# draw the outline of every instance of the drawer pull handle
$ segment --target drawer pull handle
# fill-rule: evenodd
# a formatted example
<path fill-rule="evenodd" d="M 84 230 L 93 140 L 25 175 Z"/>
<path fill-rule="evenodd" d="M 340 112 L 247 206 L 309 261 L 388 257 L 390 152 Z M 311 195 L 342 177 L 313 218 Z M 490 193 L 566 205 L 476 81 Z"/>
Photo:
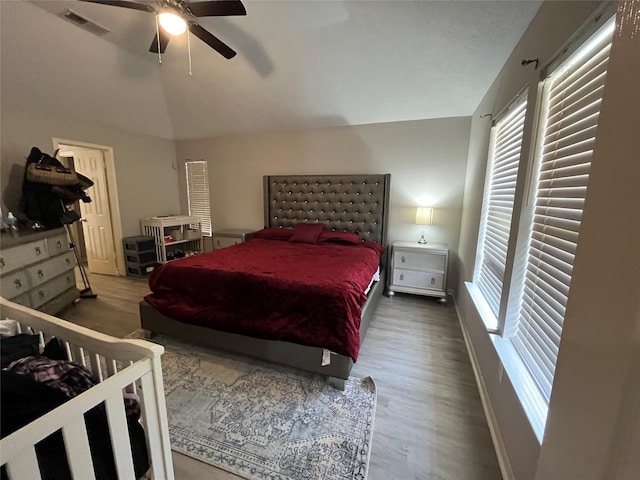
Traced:
<path fill-rule="evenodd" d="M 401 274 L 400 276 L 400 280 L 404 280 L 404 274 Z"/>
<path fill-rule="evenodd" d="M 434 285 L 436 281 L 434 277 L 431 277 L 431 282 L 430 280 L 431 285 Z"/>
<path fill-rule="evenodd" d="M 5 263 L 4 258 L 0 257 L 0 267 L 4 267 L 5 265 Z"/>
<path fill-rule="evenodd" d="M 20 279 L 15 279 L 14 283 L 15 283 L 17 289 L 20 289 L 22 287 L 22 283 Z"/>
<path fill-rule="evenodd" d="M 45 292 L 41 290 L 38 293 L 40 297 L 40 298 L 44 298 L 45 296 Z"/>
<path fill-rule="evenodd" d="M 39 278 L 43 278 L 44 277 L 44 273 L 42 269 L 39 269 L 37 272 L 37 274 Z"/>
<path fill-rule="evenodd" d="M 41 253 L 41 248 L 39 247 L 35 247 L 36 256 L 37 255 L 41 255 L 42 251 Z"/>
<path fill-rule="evenodd" d="M 56 244 L 57 244 L 57 248 L 62 248 L 62 242 L 58 240 Z"/>
<path fill-rule="evenodd" d="M 65 258 L 65 261 L 67 265 L 71 265 L 71 261 L 68 257 L 66 260 Z"/>
<path fill-rule="evenodd" d="M 404 263 L 405 263 L 406 259 L 405 256 L 402 256 L 401 258 L 401 262 Z"/>

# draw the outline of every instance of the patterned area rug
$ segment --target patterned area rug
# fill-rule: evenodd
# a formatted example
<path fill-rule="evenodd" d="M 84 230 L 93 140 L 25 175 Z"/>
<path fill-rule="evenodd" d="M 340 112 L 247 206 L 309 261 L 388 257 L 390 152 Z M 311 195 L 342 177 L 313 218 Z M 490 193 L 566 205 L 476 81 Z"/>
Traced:
<path fill-rule="evenodd" d="M 162 360 L 171 442 L 173 450 L 252 480 L 315 480 L 366 480 L 372 438 L 376 401 L 375 384 L 371 378 L 348 379 L 344 393 L 330 386 L 323 377 L 285 367 L 211 350 L 164 336 L 157 336 L 152 340 L 165 346 L 166 351 Z M 142 330 L 129 336 L 142 339 Z"/>

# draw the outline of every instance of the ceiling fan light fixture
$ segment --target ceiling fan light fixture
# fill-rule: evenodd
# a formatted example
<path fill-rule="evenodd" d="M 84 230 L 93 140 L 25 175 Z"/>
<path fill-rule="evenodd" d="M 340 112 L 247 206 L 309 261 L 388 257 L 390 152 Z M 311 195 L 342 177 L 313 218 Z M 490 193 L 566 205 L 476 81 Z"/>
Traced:
<path fill-rule="evenodd" d="M 168 33 L 172 35 L 180 35 L 184 33 L 187 29 L 187 25 L 184 19 L 174 13 L 168 12 L 163 12 L 158 15 L 158 21 L 161 27 Z"/>

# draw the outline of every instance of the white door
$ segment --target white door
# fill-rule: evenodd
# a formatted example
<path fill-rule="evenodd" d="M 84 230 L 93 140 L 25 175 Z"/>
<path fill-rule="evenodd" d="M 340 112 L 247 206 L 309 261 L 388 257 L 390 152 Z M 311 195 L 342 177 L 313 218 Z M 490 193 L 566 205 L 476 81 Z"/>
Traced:
<path fill-rule="evenodd" d="M 116 254 L 109 204 L 108 189 L 105 161 L 101 150 L 82 147 L 73 146 L 68 148 L 72 151 L 76 171 L 91 179 L 95 184 L 86 190 L 91 199 L 89 203 L 80 202 L 80 208 L 83 221 L 82 227 L 83 231 L 89 272 L 102 274 L 117 275 Z"/>

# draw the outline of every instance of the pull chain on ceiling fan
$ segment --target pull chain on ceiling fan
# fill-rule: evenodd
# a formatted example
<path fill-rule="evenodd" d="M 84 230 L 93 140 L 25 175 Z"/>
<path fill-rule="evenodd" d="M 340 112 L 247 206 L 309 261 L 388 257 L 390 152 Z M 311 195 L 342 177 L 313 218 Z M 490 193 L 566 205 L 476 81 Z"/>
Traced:
<path fill-rule="evenodd" d="M 185 0 L 156 0 L 157 9 L 151 5 L 125 0 L 79 0 L 85 2 L 127 8 L 156 14 L 156 34 L 149 49 L 153 53 L 158 53 L 161 64 L 161 54 L 165 52 L 171 36 L 182 34 L 187 30 L 227 59 L 233 58 L 237 53 L 223 42 L 198 24 L 195 19 L 199 17 L 216 16 L 225 16 L 246 15 L 246 9 L 240 0 L 213 0 L 197 2 L 189 2 Z M 189 72 L 191 75 L 191 67 L 190 40 L 187 36 L 189 55 Z"/>

